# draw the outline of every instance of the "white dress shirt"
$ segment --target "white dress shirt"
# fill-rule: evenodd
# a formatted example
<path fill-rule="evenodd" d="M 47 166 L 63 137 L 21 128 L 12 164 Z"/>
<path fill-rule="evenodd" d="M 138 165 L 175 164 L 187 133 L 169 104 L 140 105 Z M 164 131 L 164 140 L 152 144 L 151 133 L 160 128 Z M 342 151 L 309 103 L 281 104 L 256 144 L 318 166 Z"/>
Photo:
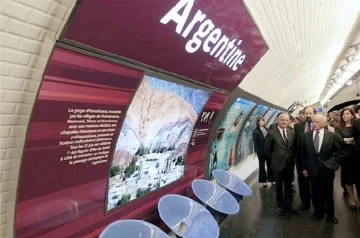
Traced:
<path fill-rule="evenodd" d="M 279 125 L 278 128 L 280 132 L 280 133 L 284 140 L 286 139 L 283 137 L 283 132 L 285 129 L 285 134 L 288 139 L 287 130 L 286 129 L 288 128 L 281 128 Z"/>
<path fill-rule="evenodd" d="M 320 150 L 316 151 L 319 153 L 321 149 L 324 136 L 324 128 L 323 128 L 319 130 L 319 147 L 318 149 Z M 317 132 L 316 130 L 313 130 L 313 141 L 315 137 L 315 136 Z"/>

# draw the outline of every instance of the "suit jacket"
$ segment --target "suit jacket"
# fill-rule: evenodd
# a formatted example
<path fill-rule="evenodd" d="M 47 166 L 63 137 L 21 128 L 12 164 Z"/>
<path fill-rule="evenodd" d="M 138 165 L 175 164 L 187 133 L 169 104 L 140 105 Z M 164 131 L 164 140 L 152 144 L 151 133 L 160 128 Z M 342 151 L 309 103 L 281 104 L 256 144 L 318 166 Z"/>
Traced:
<path fill-rule="evenodd" d="M 322 144 L 319 152 L 316 152 L 314 147 L 313 140 L 313 132 L 306 132 L 302 139 L 301 152 L 302 170 L 307 170 L 310 176 L 316 176 L 320 170 L 325 173 L 328 174 L 334 173 L 339 166 L 342 158 L 344 157 L 342 151 L 341 140 L 339 136 L 332 132 L 324 130 L 324 136 Z"/>
<path fill-rule="evenodd" d="M 358 118 L 353 121 L 353 130 L 355 131 L 353 131 L 355 143 L 355 152 L 357 156 L 360 156 L 360 118 Z"/>
<path fill-rule="evenodd" d="M 276 123 L 274 123 L 269 126 L 269 131 L 272 130 L 277 127 L 278 124 Z"/>
<path fill-rule="evenodd" d="M 270 156 L 272 161 L 271 164 L 273 170 L 280 171 L 284 169 L 286 165 L 287 166 L 294 167 L 294 153 L 293 149 L 295 136 L 295 132 L 292 130 L 287 128 L 286 130 L 288 141 L 287 145 L 284 141 L 280 132 L 277 128 L 268 132 L 268 133 L 265 139 L 265 153 Z"/>
<path fill-rule="evenodd" d="M 253 131 L 254 150 L 255 152 L 262 151 L 264 151 L 265 142 L 265 138 L 261 130 L 257 128 Z"/>
<path fill-rule="evenodd" d="M 295 155 L 296 165 L 300 168 L 302 167 L 301 156 L 301 151 L 302 139 L 305 133 L 306 122 L 301 122 L 303 123 L 298 123 L 294 125 L 295 137 L 295 149 L 294 147 Z M 328 128 L 327 126 L 323 129 L 328 130 Z"/>
<path fill-rule="evenodd" d="M 294 125 L 295 139 L 294 147 L 296 164 L 298 168 L 300 168 L 302 167 L 301 158 L 301 146 L 302 138 L 305 133 L 305 130 L 306 122 L 301 122 L 303 123 L 298 123 Z"/>

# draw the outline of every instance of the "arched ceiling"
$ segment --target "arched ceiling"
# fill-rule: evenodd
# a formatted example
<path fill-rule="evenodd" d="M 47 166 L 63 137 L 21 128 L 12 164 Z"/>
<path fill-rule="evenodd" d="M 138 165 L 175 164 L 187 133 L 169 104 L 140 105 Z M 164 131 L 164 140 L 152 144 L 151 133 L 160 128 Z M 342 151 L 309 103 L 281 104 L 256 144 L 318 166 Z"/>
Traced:
<path fill-rule="evenodd" d="M 359 78 L 360 74 L 360 24 L 358 24 L 355 34 L 351 37 L 350 41 L 349 46 L 346 50 L 345 53 L 338 62 L 336 67 L 332 74 L 330 75 L 320 99 L 321 104 L 323 105 L 327 103 L 334 98 L 338 94 L 345 90 L 346 91 L 348 86 L 350 86 Z"/>
<path fill-rule="evenodd" d="M 347 41 L 359 20 L 360 0 L 244 0 L 244 1 L 260 30 L 270 49 L 260 61 L 246 77 L 239 87 L 274 104 L 287 108 L 295 101 L 311 104 L 318 102 L 330 75 L 332 74 L 347 46 Z"/>
<path fill-rule="evenodd" d="M 342 103 L 349 101 L 356 100 L 360 100 L 360 75 L 354 79 L 352 85 L 346 86 L 333 98 L 328 102 L 325 104 L 324 112 L 326 112 L 335 106 Z"/>

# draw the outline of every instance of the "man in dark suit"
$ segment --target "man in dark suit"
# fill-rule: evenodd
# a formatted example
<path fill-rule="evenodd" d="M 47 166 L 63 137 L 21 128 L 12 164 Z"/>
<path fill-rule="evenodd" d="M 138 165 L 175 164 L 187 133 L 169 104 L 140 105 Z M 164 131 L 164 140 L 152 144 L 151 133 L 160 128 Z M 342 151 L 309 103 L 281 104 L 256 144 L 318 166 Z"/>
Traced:
<path fill-rule="evenodd" d="M 353 121 L 354 136 L 355 146 L 355 151 L 358 153 L 360 153 L 360 118 L 358 118 Z"/>
<path fill-rule="evenodd" d="M 298 214 L 297 210 L 293 208 L 291 204 L 292 200 L 292 186 L 294 159 L 294 153 L 293 149 L 295 136 L 295 132 L 287 128 L 290 119 L 288 114 L 282 113 L 277 120 L 278 126 L 272 130 L 268 132 L 268 133 L 265 139 L 265 153 L 269 156 L 271 156 L 271 166 L 273 170 L 276 184 L 276 196 L 278 207 L 278 212 L 279 216 L 282 216 L 286 210 L 294 214 Z"/>
<path fill-rule="evenodd" d="M 301 201 L 300 210 L 307 210 L 310 208 L 311 202 L 310 181 L 309 178 L 305 177 L 302 172 L 301 153 L 301 143 L 303 135 L 307 132 L 311 132 L 313 128 L 312 122 L 312 118 L 316 113 L 316 109 L 313 107 L 305 107 L 304 110 L 305 122 L 299 123 L 294 125 L 295 137 L 295 147 L 294 145 L 295 155 L 296 166 L 298 177 L 298 182 L 299 190 Z"/>
<path fill-rule="evenodd" d="M 273 129 L 278 128 L 278 123 L 276 123 L 278 122 L 274 123 L 270 125 L 268 131 L 269 129 L 269 131 Z M 277 120 L 281 114 L 285 113 L 286 112 L 281 112 L 277 114 Z M 295 193 L 296 193 L 296 191 L 294 187 L 292 187 L 292 192 Z M 293 130 L 293 128 L 292 127 L 288 125 L 287 128 Z M 295 173 L 292 180 L 293 183 L 295 180 Z M 295 169 L 294 167 L 293 170 Z M 290 120 L 289 121 L 290 123 Z"/>
<path fill-rule="evenodd" d="M 342 151 L 340 138 L 334 133 L 324 129 L 327 124 L 327 120 L 325 116 L 318 114 L 313 117 L 313 131 L 305 133 L 302 139 L 302 161 L 303 175 L 310 178 L 312 190 L 312 200 L 314 208 L 314 213 L 311 217 L 312 220 L 322 219 L 324 215 L 324 208 L 326 204 L 327 219 L 334 223 L 338 223 L 338 219 L 335 217 L 335 213 L 333 193 L 333 185 L 335 176 L 335 172 L 338 168 L 340 164 L 342 156 L 341 151 Z"/>
<path fill-rule="evenodd" d="M 360 158 L 360 118 L 356 118 L 353 122 L 353 130 L 355 145 L 355 158 Z M 356 178 L 356 182 L 355 184 L 358 196 L 360 196 L 360 174 L 358 174 Z M 355 166 L 359 167 L 360 166 L 360 162 L 358 160 L 357 163 Z M 360 207 L 359 208 L 360 210 Z"/>

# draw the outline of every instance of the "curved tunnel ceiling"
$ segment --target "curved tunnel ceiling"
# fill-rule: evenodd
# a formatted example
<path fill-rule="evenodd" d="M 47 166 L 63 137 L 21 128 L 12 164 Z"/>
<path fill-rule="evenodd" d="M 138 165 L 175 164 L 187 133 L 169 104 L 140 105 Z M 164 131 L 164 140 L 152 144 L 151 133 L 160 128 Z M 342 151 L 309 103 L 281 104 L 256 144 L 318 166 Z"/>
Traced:
<path fill-rule="evenodd" d="M 244 1 L 260 30 L 270 49 L 261 60 L 246 77 L 239 87 L 274 104 L 287 108 L 295 101 L 304 101 L 308 104 L 316 103 L 320 96 L 338 58 L 346 46 L 346 42 L 358 19 L 360 7 L 360 1 L 356 0 L 299 0 L 295 1 L 281 0 L 277 1 L 261 0 L 244 0 Z"/>

